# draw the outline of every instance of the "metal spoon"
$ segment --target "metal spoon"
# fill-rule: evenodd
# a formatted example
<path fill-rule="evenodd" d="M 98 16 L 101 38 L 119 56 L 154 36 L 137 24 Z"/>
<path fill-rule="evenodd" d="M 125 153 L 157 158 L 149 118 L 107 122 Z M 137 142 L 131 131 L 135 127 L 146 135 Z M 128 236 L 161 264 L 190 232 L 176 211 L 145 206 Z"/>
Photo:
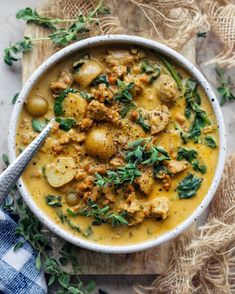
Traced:
<path fill-rule="evenodd" d="M 42 131 L 25 149 L 16 159 L 15 161 L 10 164 L 7 168 L 0 176 L 0 203 L 1 203 L 10 191 L 15 184 L 32 158 L 38 151 L 42 144 L 45 140 L 49 134 L 52 128 L 53 124 L 55 120 L 53 118 Z"/>

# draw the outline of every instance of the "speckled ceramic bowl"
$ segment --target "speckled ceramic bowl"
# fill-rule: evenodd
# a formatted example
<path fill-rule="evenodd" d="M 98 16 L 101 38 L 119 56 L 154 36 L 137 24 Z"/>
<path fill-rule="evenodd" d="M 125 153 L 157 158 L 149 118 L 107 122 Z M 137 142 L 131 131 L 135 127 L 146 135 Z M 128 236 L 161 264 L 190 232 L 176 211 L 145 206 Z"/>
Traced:
<path fill-rule="evenodd" d="M 81 50 L 95 46 L 116 45 L 125 44 L 142 46 L 146 48 L 152 49 L 164 54 L 175 61 L 189 72 L 199 83 L 205 91 L 213 107 L 219 128 L 219 137 L 220 141 L 219 148 L 219 156 L 215 175 L 212 183 L 208 191 L 200 205 L 196 208 L 192 215 L 174 229 L 152 240 L 133 245 L 121 246 L 111 246 L 98 244 L 78 237 L 68 232 L 59 226 L 44 213 L 36 204 L 20 178 L 18 185 L 20 191 L 25 201 L 29 207 L 42 223 L 46 225 L 49 229 L 64 239 L 78 246 L 95 251 L 110 253 L 126 253 L 135 252 L 148 249 L 154 247 L 175 237 L 192 224 L 201 215 L 212 199 L 220 181 L 223 171 L 225 160 L 226 141 L 225 136 L 225 127 L 220 107 L 214 94 L 210 86 L 202 74 L 184 57 L 175 51 L 164 45 L 148 39 L 133 36 L 123 35 L 114 35 L 110 36 L 99 36 L 80 41 L 65 48 L 56 53 L 44 62 L 32 75 L 23 87 L 13 111 L 9 128 L 9 157 L 12 162 L 16 157 L 15 141 L 18 118 L 24 103 L 25 99 L 38 79 L 42 77 L 47 70 L 55 65 L 59 61 L 64 58 Z"/>

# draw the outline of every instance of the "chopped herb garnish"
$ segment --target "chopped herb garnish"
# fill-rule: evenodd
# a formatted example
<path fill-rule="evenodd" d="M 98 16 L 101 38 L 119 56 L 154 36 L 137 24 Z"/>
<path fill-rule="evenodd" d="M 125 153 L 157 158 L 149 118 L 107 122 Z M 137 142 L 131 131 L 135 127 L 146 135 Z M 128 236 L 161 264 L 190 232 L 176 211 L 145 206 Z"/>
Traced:
<path fill-rule="evenodd" d="M 214 137 L 210 135 L 209 135 L 205 137 L 205 144 L 209 147 L 213 149 L 215 149 L 217 146 L 217 144 Z"/>
<path fill-rule="evenodd" d="M 84 233 L 83 234 L 84 237 L 88 238 L 93 235 L 93 231 L 91 226 L 88 226 L 88 227 Z"/>
<path fill-rule="evenodd" d="M 114 95 L 114 99 L 123 103 L 130 103 L 132 101 L 133 97 L 130 91 L 134 86 L 135 84 L 136 83 L 132 82 L 128 84 L 118 79 L 117 82 L 118 88 L 118 92 Z"/>
<path fill-rule="evenodd" d="M 188 161 L 192 166 L 195 171 L 198 171 L 202 173 L 202 174 L 206 173 L 206 169 L 207 170 L 205 165 L 201 165 L 199 164 L 199 160 L 197 160 L 198 152 L 196 150 L 192 149 L 188 149 L 180 147 L 178 149 L 177 160 L 181 160 L 184 159 Z"/>
<path fill-rule="evenodd" d="M 183 86 L 182 81 L 179 75 L 172 64 L 168 61 L 169 60 L 159 53 L 158 53 L 156 54 L 158 58 L 163 64 L 166 68 L 169 73 L 170 73 L 172 77 L 175 81 L 177 85 L 179 90 L 181 91 L 183 90 Z"/>
<path fill-rule="evenodd" d="M 225 73 L 223 69 L 219 67 L 216 67 L 215 69 L 219 86 L 218 85 L 217 90 L 221 96 L 221 98 L 220 105 L 224 105 L 227 101 L 235 100 L 235 95 L 233 94 L 233 90 L 234 88 L 232 84 L 231 78 L 230 76 L 226 77 L 225 78 Z"/>
<path fill-rule="evenodd" d="M 74 127 L 76 123 L 74 119 L 68 118 L 59 118 L 59 117 L 55 119 L 59 124 L 60 129 L 65 130 L 63 131 L 68 131 L 73 127 Z"/>
<path fill-rule="evenodd" d="M 45 128 L 46 124 L 46 122 L 42 122 L 42 121 L 36 119 L 32 119 L 32 127 L 34 131 L 39 133 Z"/>
<path fill-rule="evenodd" d="M 105 75 L 101 75 L 99 76 L 92 81 L 91 86 L 96 86 L 100 84 L 105 84 L 108 88 L 110 84 L 109 85 L 108 77 Z"/>
<path fill-rule="evenodd" d="M 48 205 L 52 207 L 60 207 L 62 206 L 61 197 L 61 196 L 48 195 L 45 197 L 46 201 L 47 205 Z"/>
<path fill-rule="evenodd" d="M 198 154 L 198 152 L 196 150 L 192 149 L 188 149 L 181 147 L 178 148 L 177 160 L 181 160 L 184 159 L 190 162 L 190 163 L 195 159 L 197 158 Z"/>
<path fill-rule="evenodd" d="M 207 170 L 206 166 L 205 165 L 201 165 L 199 164 L 199 160 L 195 160 L 191 163 L 192 165 L 194 170 L 197 171 L 202 172 L 200 173 L 205 174 Z"/>
<path fill-rule="evenodd" d="M 177 188 L 178 194 L 180 198 L 190 198 L 196 195 L 197 191 L 200 187 L 203 180 L 202 178 L 199 178 L 191 173 L 190 173 L 182 180 Z"/>
<path fill-rule="evenodd" d="M 67 89 L 61 92 L 55 100 L 54 107 L 54 112 L 56 116 L 59 116 L 64 114 L 64 112 L 62 104 L 64 100 L 70 92 L 71 93 L 77 93 L 78 91 L 78 90 L 71 88 L 67 88 Z"/>
<path fill-rule="evenodd" d="M 19 94 L 20 93 L 16 93 L 13 97 L 11 103 L 14 105 L 16 102 L 18 98 Z"/>
<path fill-rule="evenodd" d="M 170 160 L 170 158 L 167 152 L 163 147 L 159 146 L 155 146 L 151 143 L 149 138 L 144 138 L 146 139 L 140 139 L 132 142 L 128 144 L 129 149 L 132 149 L 130 151 L 126 152 L 125 159 L 130 163 L 138 164 L 155 165 L 159 164 L 160 161 L 166 160 Z M 149 145 L 148 147 L 147 149 L 147 145 Z"/>
<path fill-rule="evenodd" d="M 107 172 L 107 176 L 105 177 L 97 173 L 95 175 L 97 179 L 95 182 L 96 185 L 100 186 L 104 186 L 108 184 L 113 184 L 116 186 L 125 183 L 129 183 L 131 184 L 134 180 L 137 177 L 141 175 L 141 172 L 137 169 L 136 165 L 132 163 L 129 163 L 122 167 L 118 167 L 115 171 L 113 170 L 108 170 Z"/>
<path fill-rule="evenodd" d="M 103 223 L 111 222 L 112 226 L 116 227 L 120 225 L 128 225 L 128 221 L 126 219 L 127 215 L 127 211 L 121 211 L 121 212 L 117 214 L 110 212 L 110 207 L 107 205 L 101 208 L 91 199 L 88 199 L 87 203 L 88 207 L 79 211 L 78 212 L 79 215 L 83 215 L 89 217 L 94 217 L 94 219 L 92 223 L 94 225 L 100 225 Z"/>

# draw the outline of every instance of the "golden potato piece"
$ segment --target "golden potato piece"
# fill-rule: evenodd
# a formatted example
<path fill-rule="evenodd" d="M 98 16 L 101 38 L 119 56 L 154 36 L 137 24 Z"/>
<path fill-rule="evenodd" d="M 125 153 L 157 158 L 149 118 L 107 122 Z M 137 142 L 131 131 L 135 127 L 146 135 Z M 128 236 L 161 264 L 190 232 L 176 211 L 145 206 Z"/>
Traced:
<path fill-rule="evenodd" d="M 70 157 L 59 157 L 53 162 L 47 165 L 46 164 L 45 173 L 46 177 L 49 184 L 53 187 L 57 188 L 62 186 L 70 182 L 75 177 L 76 173 L 76 167 L 74 159 Z"/>
<path fill-rule="evenodd" d="M 85 142 L 85 146 L 87 153 L 91 156 L 96 156 L 100 158 L 105 160 L 110 158 L 111 157 L 116 153 L 116 149 L 113 138 L 112 134 L 105 128 L 103 127 L 95 127 L 90 130 L 88 134 Z"/>
<path fill-rule="evenodd" d="M 81 67 L 77 73 L 75 73 L 73 77 L 75 81 L 81 85 L 82 87 L 86 87 L 91 84 L 92 81 L 101 73 L 103 69 L 99 62 L 94 60 L 87 60 Z"/>
<path fill-rule="evenodd" d="M 39 117 L 47 113 L 49 105 L 47 100 L 40 96 L 33 96 L 28 98 L 25 104 L 25 105 L 27 112 L 34 117 Z"/>
<path fill-rule="evenodd" d="M 84 118 L 86 111 L 88 103 L 87 102 L 84 98 L 81 97 L 79 93 L 69 93 L 67 97 L 65 99 L 63 103 L 64 115 L 67 117 L 73 118 L 78 122 L 80 121 Z"/>
<path fill-rule="evenodd" d="M 173 104 L 179 96 L 179 93 L 176 82 L 175 81 L 171 76 L 163 74 L 157 80 L 155 84 L 156 89 L 157 93 L 157 97 L 164 103 L 169 104 Z"/>

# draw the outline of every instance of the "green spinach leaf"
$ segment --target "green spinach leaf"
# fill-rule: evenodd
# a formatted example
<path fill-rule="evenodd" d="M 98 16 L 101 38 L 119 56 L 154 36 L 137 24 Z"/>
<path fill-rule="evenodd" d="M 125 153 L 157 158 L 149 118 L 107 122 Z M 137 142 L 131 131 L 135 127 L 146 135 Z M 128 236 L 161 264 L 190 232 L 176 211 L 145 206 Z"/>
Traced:
<path fill-rule="evenodd" d="M 61 92 L 55 100 L 54 107 L 54 112 L 56 116 L 59 116 L 64 114 L 64 112 L 62 104 L 64 100 L 70 92 L 71 93 L 77 93 L 78 91 L 78 90 L 71 88 L 67 88 L 67 89 Z"/>
<path fill-rule="evenodd" d="M 203 180 L 203 179 L 196 176 L 191 173 L 190 173 L 182 180 L 177 188 L 178 194 L 180 198 L 191 198 L 196 195 L 197 191 L 200 187 Z"/>

